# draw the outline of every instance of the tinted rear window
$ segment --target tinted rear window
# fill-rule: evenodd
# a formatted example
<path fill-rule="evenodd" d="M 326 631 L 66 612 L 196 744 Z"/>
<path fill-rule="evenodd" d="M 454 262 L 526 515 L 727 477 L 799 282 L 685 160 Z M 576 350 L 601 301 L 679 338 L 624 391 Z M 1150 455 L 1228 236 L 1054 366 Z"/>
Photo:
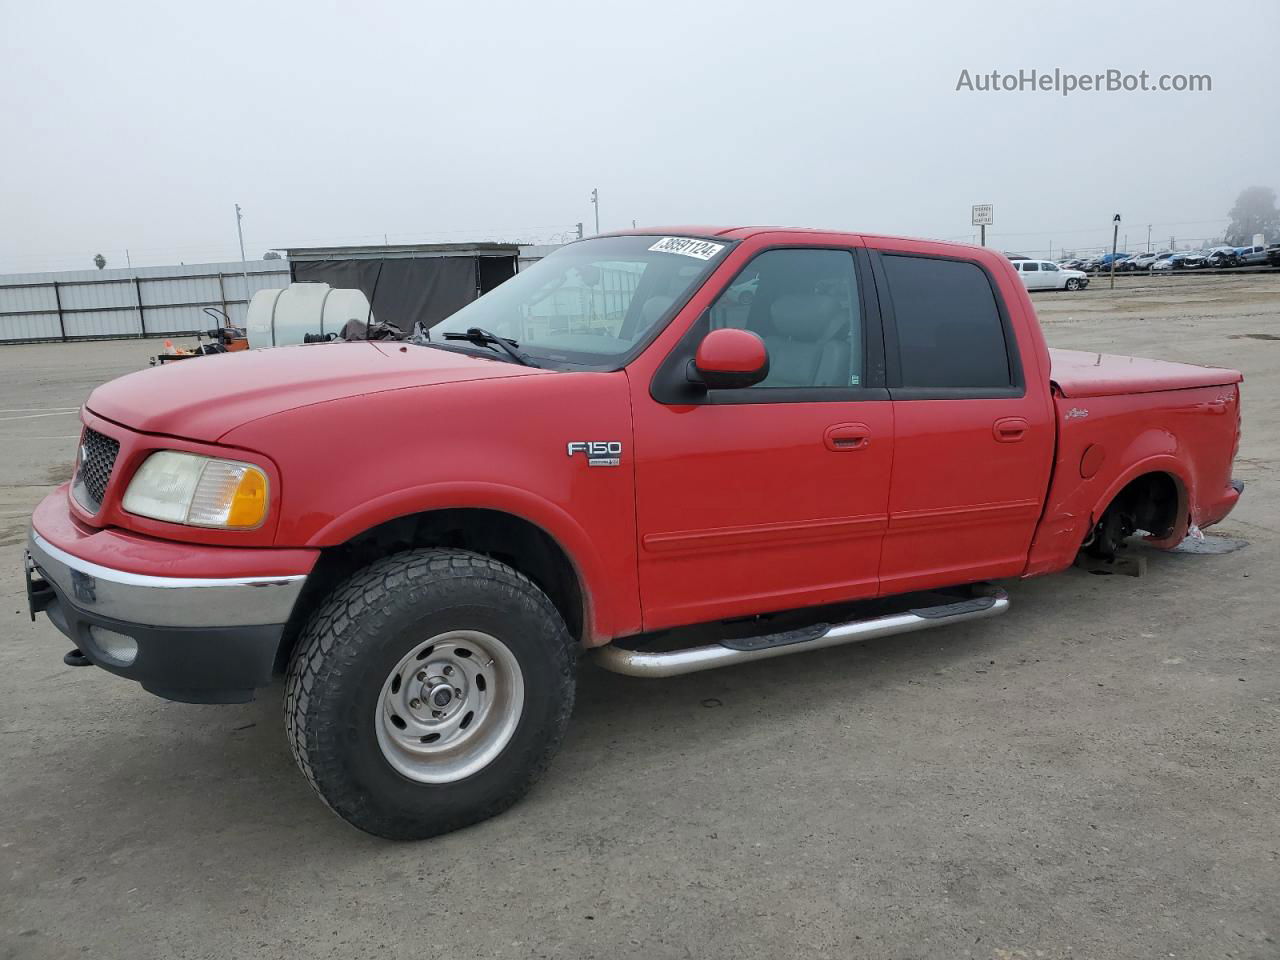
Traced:
<path fill-rule="evenodd" d="M 988 277 L 980 267 L 970 262 L 892 254 L 884 254 L 882 260 L 890 289 L 899 346 L 902 382 L 904 387 L 991 388 L 1011 386 L 1012 378 L 1001 316 Z"/>

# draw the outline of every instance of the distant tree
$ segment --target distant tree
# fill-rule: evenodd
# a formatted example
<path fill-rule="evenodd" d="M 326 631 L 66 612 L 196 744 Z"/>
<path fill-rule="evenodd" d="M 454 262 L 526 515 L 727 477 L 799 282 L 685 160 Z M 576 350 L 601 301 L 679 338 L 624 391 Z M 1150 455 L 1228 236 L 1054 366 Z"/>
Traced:
<path fill-rule="evenodd" d="M 265 253 L 262 259 L 265 260 L 278 260 L 282 259 L 281 254 L 275 251 L 269 251 Z"/>
<path fill-rule="evenodd" d="M 104 269 L 107 263 L 106 258 L 101 253 L 97 253 L 93 259 L 95 266 L 100 270 Z"/>
<path fill-rule="evenodd" d="M 1250 245 L 1254 234 L 1262 233 L 1268 243 L 1280 239 L 1280 212 L 1277 208 L 1277 196 L 1275 190 L 1268 187 L 1248 187 L 1240 193 L 1233 208 L 1228 212 L 1231 222 L 1226 232 L 1226 242 L 1239 246 Z"/>

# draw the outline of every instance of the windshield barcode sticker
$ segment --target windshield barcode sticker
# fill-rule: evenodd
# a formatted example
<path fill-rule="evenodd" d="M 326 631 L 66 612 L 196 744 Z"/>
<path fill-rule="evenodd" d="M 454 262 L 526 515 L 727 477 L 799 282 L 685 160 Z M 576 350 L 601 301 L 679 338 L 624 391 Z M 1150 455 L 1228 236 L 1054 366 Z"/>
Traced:
<path fill-rule="evenodd" d="M 665 237 L 647 248 L 651 251 L 673 253 L 696 258 L 704 261 L 712 259 L 723 249 L 725 245 L 703 240 L 678 237 Z"/>

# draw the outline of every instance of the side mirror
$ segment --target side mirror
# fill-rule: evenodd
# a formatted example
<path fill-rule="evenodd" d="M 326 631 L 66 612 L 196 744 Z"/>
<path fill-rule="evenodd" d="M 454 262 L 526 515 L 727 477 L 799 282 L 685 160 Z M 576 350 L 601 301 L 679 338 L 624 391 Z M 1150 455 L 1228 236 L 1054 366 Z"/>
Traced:
<path fill-rule="evenodd" d="M 701 340 L 690 370 L 691 378 L 711 389 L 729 389 L 749 387 L 763 381 L 769 374 L 769 357 L 763 340 L 756 333 L 734 328 L 722 328 L 710 332 Z"/>

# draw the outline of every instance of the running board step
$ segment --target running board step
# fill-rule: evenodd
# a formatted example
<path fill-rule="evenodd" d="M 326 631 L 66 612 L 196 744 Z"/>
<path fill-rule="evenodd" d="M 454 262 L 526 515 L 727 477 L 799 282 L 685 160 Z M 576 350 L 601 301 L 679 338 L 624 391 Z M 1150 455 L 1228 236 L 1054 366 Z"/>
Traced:
<path fill-rule="evenodd" d="M 997 616 L 1009 610 L 1009 600 L 1006 591 L 997 589 L 992 594 L 940 605 L 912 609 L 905 612 L 833 625 L 825 624 L 756 637 L 726 640 L 715 644 L 663 652 L 650 652 L 629 649 L 611 644 L 598 648 L 594 653 L 595 662 L 606 670 L 635 677 L 664 678 L 753 661 L 937 627 L 942 625 Z"/>

